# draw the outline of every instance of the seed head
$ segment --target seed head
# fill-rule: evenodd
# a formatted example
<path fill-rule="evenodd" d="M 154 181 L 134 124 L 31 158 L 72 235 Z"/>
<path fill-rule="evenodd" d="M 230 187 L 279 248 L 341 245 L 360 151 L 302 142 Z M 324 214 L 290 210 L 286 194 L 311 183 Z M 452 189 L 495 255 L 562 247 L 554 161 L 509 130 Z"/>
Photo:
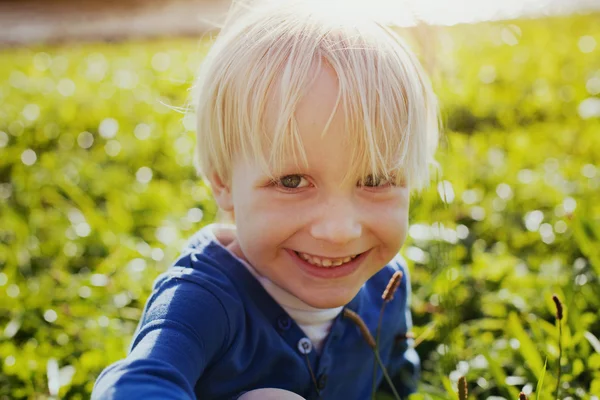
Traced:
<path fill-rule="evenodd" d="M 563 316 L 563 307 L 562 303 L 556 294 L 555 293 L 552 297 L 556 307 L 556 317 L 558 320 L 562 320 Z"/>
<path fill-rule="evenodd" d="M 464 376 L 461 376 L 458 381 L 458 394 L 459 400 L 467 400 L 468 396 L 468 391 L 466 379 Z"/>
<path fill-rule="evenodd" d="M 390 279 L 383 293 L 382 298 L 384 302 L 388 302 L 392 300 L 393 300 L 394 294 L 398 287 L 403 276 L 403 273 L 400 271 L 396 271 Z"/>
<path fill-rule="evenodd" d="M 376 349 L 376 344 L 375 340 L 366 325 L 362 318 L 355 312 L 347 308 L 344 308 L 343 313 L 344 317 L 348 319 L 357 325 L 363 337 L 367 343 L 372 349 Z"/>

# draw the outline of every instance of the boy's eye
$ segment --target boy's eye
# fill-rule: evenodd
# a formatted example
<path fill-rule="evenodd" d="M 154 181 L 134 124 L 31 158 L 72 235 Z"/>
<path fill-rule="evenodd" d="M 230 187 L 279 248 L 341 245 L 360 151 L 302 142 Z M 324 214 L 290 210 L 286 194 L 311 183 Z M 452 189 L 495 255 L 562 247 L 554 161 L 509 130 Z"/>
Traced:
<path fill-rule="evenodd" d="M 375 176 L 371 174 L 371 175 L 366 176 L 360 183 L 361 186 L 372 187 L 379 187 L 388 185 L 392 182 L 389 180 L 387 180 L 381 176 Z"/>
<path fill-rule="evenodd" d="M 302 182 L 307 180 L 300 175 L 288 175 L 281 178 L 280 177 L 279 184 L 284 188 L 289 189 L 293 189 L 302 187 L 306 186 L 306 182 Z"/>

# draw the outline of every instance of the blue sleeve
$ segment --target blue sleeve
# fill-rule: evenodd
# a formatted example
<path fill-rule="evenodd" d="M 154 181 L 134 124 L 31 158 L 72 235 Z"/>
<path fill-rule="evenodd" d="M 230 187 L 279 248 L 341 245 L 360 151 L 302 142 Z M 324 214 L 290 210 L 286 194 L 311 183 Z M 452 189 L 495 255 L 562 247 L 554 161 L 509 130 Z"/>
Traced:
<path fill-rule="evenodd" d="M 412 329 L 412 317 L 410 307 L 411 291 L 410 276 L 404 260 L 398 257 L 399 262 L 393 266 L 403 272 L 403 277 L 400 285 L 396 293 L 396 298 L 393 303 L 396 310 L 400 313 L 404 314 L 404 318 L 397 319 L 403 322 L 396 333 L 388 370 L 397 391 L 402 398 L 406 398 L 411 394 L 416 392 L 419 379 L 420 379 L 420 359 L 414 347 L 414 339 L 408 334 Z M 383 388 L 388 385 L 383 384 Z"/>
<path fill-rule="evenodd" d="M 179 277 L 166 276 L 157 280 L 154 290 L 147 303 L 127 357 L 107 367 L 98 377 L 93 390 L 92 399 L 124 399 L 141 398 L 150 400 L 155 399 L 195 399 L 194 386 L 207 366 L 225 347 L 229 334 L 228 318 L 224 307 L 215 294 L 194 281 Z"/>

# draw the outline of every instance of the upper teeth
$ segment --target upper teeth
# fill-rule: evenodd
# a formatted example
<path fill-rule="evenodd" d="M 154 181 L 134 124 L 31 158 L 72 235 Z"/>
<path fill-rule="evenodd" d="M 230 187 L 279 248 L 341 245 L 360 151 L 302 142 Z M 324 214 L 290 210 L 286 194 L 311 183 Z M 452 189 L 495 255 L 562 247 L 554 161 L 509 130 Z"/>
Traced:
<path fill-rule="evenodd" d="M 327 267 L 338 266 L 344 263 L 346 263 L 357 257 L 358 255 L 349 256 L 342 258 L 329 258 L 313 256 L 305 253 L 296 252 L 300 257 L 311 264 L 322 267 Z"/>

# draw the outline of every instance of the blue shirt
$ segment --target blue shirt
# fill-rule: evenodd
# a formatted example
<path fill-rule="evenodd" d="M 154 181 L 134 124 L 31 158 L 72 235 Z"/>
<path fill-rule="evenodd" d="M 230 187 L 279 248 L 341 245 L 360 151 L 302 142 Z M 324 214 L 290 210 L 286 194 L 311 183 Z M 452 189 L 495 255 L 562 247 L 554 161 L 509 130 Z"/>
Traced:
<path fill-rule="evenodd" d="M 206 227 L 195 235 L 182 255 L 169 270 L 157 278 L 136 331 L 127 357 L 107 367 L 97 378 L 91 399 L 235 399 L 247 391 L 260 388 L 280 388 L 294 392 L 308 399 L 369 399 L 371 394 L 374 355 L 354 323 L 343 317 L 343 312 L 334 320 L 320 355 L 312 348 L 304 332 L 269 295 L 243 264 L 218 242 Z M 344 307 L 359 313 L 375 337 L 382 300 L 381 295 L 393 273 L 399 269 L 405 274 L 393 300 L 386 305 L 381 332 L 380 353 L 400 395 L 404 397 L 415 391 L 420 369 L 419 358 L 406 334 L 413 325 L 409 308 L 410 286 L 408 273 L 402 258 L 398 256 L 365 283 L 353 300 Z M 383 381 L 380 368 L 377 377 L 378 384 Z M 316 385 L 311 376 L 308 362 L 314 374 Z"/>

